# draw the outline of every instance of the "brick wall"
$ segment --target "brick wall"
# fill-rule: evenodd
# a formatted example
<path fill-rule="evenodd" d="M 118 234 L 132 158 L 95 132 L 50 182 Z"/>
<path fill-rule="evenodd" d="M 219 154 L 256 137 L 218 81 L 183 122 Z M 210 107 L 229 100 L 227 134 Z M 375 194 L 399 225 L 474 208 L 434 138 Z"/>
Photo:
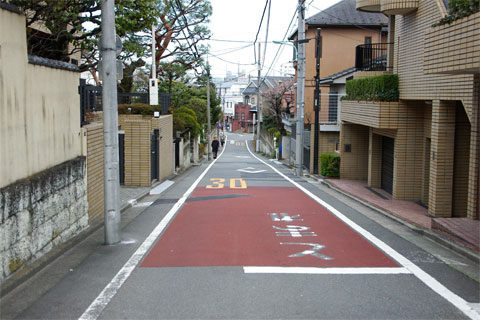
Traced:
<path fill-rule="evenodd" d="M 99 218 L 103 218 L 104 210 L 104 152 L 103 123 L 93 123 L 84 127 L 87 135 L 87 170 L 88 202 L 89 206 L 88 209 L 89 221 L 91 221 Z"/>
<path fill-rule="evenodd" d="M 368 154 L 369 132 L 369 128 L 365 126 L 353 124 L 343 124 L 341 128 L 340 139 L 340 151 L 341 155 L 340 172 L 340 177 L 343 179 L 366 180 L 368 179 Z M 345 144 L 351 144 L 351 152 L 345 152 Z"/>
<path fill-rule="evenodd" d="M 127 186 L 151 186 L 150 157 L 150 137 L 152 129 L 150 119 L 143 119 L 142 116 L 129 116 L 121 122 L 123 122 L 122 128 L 125 132 L 125 184 Z"/>

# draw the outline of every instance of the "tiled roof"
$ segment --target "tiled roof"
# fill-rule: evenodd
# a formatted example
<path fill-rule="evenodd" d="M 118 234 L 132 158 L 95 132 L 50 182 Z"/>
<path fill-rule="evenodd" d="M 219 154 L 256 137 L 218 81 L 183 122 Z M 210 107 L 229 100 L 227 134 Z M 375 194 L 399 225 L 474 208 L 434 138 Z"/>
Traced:
<path fill-rule="evenodd" d="M 357 25 L 370 26 L 388 23 L 388 19 L 384 14 L 378 13 L 369 13 L 358 11 L 356 9 L 356 0 L 343 0 L 307 19 L 305 23 L 311 25 L 327 25 L 344 26 Z"/>
<path fill-rule="evenodd" d="M 28 55 L 28 60 L 30 64 L 39 65 L 53 68 L 60 69 L 77 72 L 80 72 L 80 69 L 76 65 L 61 61 L 50 59 L 45 58 L 32 55 Z"/>
<path fill-rule="evenodd" d="M 328 76 L 319 80 L 321 84 L 326 84 L 330 83 L 335 80 L 349 74 L 351 74 L 356 71 L 354 70 L 356 69 L 355 67 L 351 67 L 351 68 L 346 69 L 334 74 Z"/>

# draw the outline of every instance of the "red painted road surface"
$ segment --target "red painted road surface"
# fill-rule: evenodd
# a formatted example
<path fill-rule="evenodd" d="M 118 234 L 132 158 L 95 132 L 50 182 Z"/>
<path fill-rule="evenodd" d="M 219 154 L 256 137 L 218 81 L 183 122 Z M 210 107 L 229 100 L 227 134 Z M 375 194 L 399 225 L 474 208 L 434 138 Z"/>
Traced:
<path fill-rule="evenodd" d="M 298 189 L 291 187 L 249 187 L 245 189 L 215 189 L 197 188 L 142 263 L 141 267 L 224 266 L 280 266 L 305 267 L 399 267 L 395 262 L 329 212 Z M 227 198 L 230 194 L 238 197 Z"/>

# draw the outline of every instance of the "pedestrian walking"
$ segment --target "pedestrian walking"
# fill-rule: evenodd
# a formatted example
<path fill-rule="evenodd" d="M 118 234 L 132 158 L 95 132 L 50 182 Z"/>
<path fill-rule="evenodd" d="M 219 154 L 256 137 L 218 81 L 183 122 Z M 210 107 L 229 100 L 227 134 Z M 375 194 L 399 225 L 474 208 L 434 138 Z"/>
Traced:
<path fill-rule="evenodd" d="M 212 145 L 213 158 L 216 159 L 218 151 L 219 146 L 219 142 L 216 136 L 215 136 L 212 142 L 211 147 Z"/>

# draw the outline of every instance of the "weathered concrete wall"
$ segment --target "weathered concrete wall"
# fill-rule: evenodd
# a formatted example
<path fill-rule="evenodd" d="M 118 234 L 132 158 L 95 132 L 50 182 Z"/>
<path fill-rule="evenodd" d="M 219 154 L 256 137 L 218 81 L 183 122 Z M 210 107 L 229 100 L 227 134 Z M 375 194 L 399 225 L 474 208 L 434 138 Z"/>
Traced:
<path fill-rule="evenodd" d="M 76 159 L 63 163 L 26 179 L 22 179 L 0 190 L 0 214 L 1 218 L 0 231 L 0 280 L 4 279 L 16 271 L 24 264 L 38 259 L 53 248 L 69 239 L 88 226 L 87 184 L 86 177 L 86 161 L 84 157 L 77 157 Z"/>
<path fill-rule="evenodd" d="M 41 58 L 31 59 L 27 55 L 26 32 L 26 23 L 23 15 L 0 8 L 0 164 L 0 188 L 81 155 L 80 118 L 79 95 L 77 91 L 80 74 L 75 66 L 60 62 Z"/>

